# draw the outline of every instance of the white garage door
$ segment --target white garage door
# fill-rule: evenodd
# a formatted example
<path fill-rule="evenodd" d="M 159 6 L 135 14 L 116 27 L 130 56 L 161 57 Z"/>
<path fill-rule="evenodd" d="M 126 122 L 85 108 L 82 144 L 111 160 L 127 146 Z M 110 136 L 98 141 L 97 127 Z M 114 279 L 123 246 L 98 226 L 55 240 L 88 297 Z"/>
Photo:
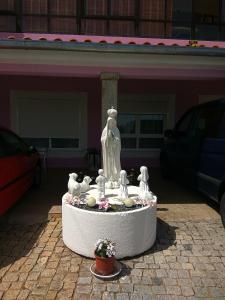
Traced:
<path fill-rule="evenodd" d="M 62 93 L 40 92 L 13 92 L 11 97 L 12 127 L 19 135 L 38 148 L 47 148 L 50 154 L 59 156 L 71 153 L 79 152 L 86 148 L 87 127 L 87 108 L 86 95 L 82 93 Z"/>

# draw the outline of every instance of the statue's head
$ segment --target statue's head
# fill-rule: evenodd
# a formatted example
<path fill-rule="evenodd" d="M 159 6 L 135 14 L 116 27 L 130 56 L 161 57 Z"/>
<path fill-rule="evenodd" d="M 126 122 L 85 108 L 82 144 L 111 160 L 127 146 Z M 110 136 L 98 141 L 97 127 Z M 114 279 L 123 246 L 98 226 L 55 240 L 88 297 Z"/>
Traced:
<path fill-rule="evenodd" d="M 117 126 L 117 124 L 115 118 L 109 117 L 108 116 L 107 122 L 108 128 L 111 129 L 118 127 Z"/>
<path fill-rule="evenodd" d="M 99 175 L 104 175 L 104 170 L 103 169 L 99 169 L 98 172 Z"/>
<path fill-rule="evenodd" d="M 123 178 L 123 179 L 127 177 L 127 172 L 125 170 L 121 170 L 120 173 L 121 178 Z"/>
<path fill-rule="evenodd" d="M 108 109 L 107 114 L 108 112 L 108 116 L 112 118 L 116 118 L 117 116 L 117 110 L 112 107 L 111 109 Z"/>
<path fill-rule="evenodd" d="M 92 181 L 90 177 L 89 176 L 85 176 L 84 179 L 84 181 L 88 184 Z"/>
<path fill-rule="evenodd" d="M 149 177 L 148 172 L 148 168 L 146 166 L 142 166 L 140 169 L 140 171 L 143 177 L 143 179 L 147 181 Z"/>
<path fill-rule="evenodd" d="M 75 180 L 77 179 L 78 175 L 75 173 L 71 173 L 70 172 L 69 177 Z"/>

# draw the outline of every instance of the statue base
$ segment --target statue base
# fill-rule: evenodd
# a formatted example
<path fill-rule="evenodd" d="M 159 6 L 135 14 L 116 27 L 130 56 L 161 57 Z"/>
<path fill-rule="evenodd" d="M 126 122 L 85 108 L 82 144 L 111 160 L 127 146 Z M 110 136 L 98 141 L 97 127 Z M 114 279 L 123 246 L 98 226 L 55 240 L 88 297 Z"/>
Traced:
<path fill-rule="evenodd" d="M 107 212 L 91 211 L 78 208 L 66 203 L 66 193 L 62 199 L 62 230 L 63 240 L 67 247 L 73 251 L 84 256 L 94 258 L 94 247 L 98 239 L 103 238 L 108 238 L 116 243 L 116 247 L 117 251 L 116 258 L 131 257 L 142 253 L 152 247 L 156 238 L 156 206 L 151 207 L 147 206 L 132 210 L 119 212 Z M 114 198 L 118 195 L 119 189 L 106 189 L 106 197 L 110 200 L 115 202 Z M 128 186 L 129 198 L 137 197 L 138 193 L 138 187 L 134 186 Z M 91 189 L 85 194 L 95 197 L 98 195 L 97 186 L 91 186 Z"/>

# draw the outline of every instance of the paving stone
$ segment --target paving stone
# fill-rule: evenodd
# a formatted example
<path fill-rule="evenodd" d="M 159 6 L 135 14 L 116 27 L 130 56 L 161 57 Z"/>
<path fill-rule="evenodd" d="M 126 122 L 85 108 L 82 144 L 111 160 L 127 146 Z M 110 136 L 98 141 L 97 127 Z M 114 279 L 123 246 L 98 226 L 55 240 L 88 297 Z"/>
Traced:
<path fill-rule="evenodd" d="M 27 276 L 27 280 L 32 280 L 30 281 L 34 280 L 37 280 L 40 275 L 40 272 L 30 272 L 28 278 Z"/>
<path fill-rule="evenodd" d="M 57 295 L 57 291 L 48 291 L 46 295 L 46 300 L 54 300 L 55 299 Z"/>
<path fill-rule="evenodd" d="M 71 299 L 73 294 L 73 289 L 67 289 L 65 290 L 61 290 L 57 295 L 57 299 Z"/>
<path fill-rule="evenodd" d="M 164 281 L 164 285 L 167 286 L 176 286 L 177 284 L 177 279 L 168 278 L 164 278 L 163 281 Z"/>
<path fill-rule="evenodd" d="M 59 280 L 53 280 L 50 285 L 50 290 L 57 291 L 61 290 L 61 289 L 63 286 L 63 281 Z"/>
<path fill-rule="evenodd" d="M 130 283 L 131 281 L 131 276 L 123 276 L 119 278 L 120 283 Z"/>
<path fill-rule="evenodd" d="M 23 300 L 27 299 L 29 294 L 30 294 L 30 291 L 26 289 L 21 289 L 19 294 L 17 298 L 17 300 Z"/>
<path fill-rule="evenodd" d="M 190 278 L 190 274 L 188 270 L 177 270 L 178 279 L 179 278 Z"/>
<path fill-rule="evenodd" d="M 132 293 L 131 298 L 130 296 L 130 300 L 142 300 L 143 299 L 141 295 L 137 293 Z M 148 296 L 149 298 L 149 295 Z"/>
<path fill-rule="evenodd" d="M 112 283 L 107 283 L 107 291 L 112 292 L 119 292 L 120 290 L 120 286 L 118 284 Z"/>
<path fill-rule="evenodd" d="M 102 292 L 106 291 L 107 287 L 105 283 L 94 283 L 93 286 L 93 292 L 96 292 L 94 293 L 98 292 Z"/>
<path fill-rule="evenodd" d="M 116 296 L 116 300 L 129 300 L 129 296 L 128 293 L 118 293 Z"/>
<path fill-rule="evenodd" d="M 10 289 L 9 290 L 5 292 L 3 296 L 3 300 L 15 300 L 19 294 L 20 292 L 20 290 L 16 290 Z"/>
<path fill-rule="evenodd" d="M 3 292 L 8 290 L 8 289 L 11 284 L 11 282 L 1 282 L 0 285 L 0 291 Z"/>
<path fill-rule="evenodd" d="M 134 292 L 138 292 L 142 294 L 148 294 L 152 295 L 152 287 L 148 285 L 134 284 Z"/>
<path fill-rule="evenodd" d="M 156 270 L 156 276 L 161 278 L 166 277 L 167 277 L 167 272 L 163 269 L 158 269 L 160 270 Z"/>
<path fill-rule="evenodd" d="M 168 286 L 170 285 L 166 286 L 166 290 L 167 294 L 172 295 L 181 295 L 181 288 L 178 286 L 173 285 L 175 286 Z"/>
<path fill-rule="evenodd" d="M 210 297 L 209 289 L 206 287 L 194 287 L 193 290 L 194 288 L 195 296 L 197 297 L 202 298 L 206 299 L 204 298 Z"/>
<path fill-rule="evenodd" d="M 115 300 L 115 294 L 113 293 L 108 292 L 104 292 L 102 296 L 102 300 Z"/>
<path fill-rule="evenodd" d="M 90 295 L 86 294 L 79 293 L 75 293 L 73 297 L 73 300 L 90 300 Z"/>
<path fill-rule="evenodd" d="M 77 285 L 76 288 L 76 293 L 90 294 L 92 290 L 92 286 L 90 285 L 85 285 L 81 284 L 83 285 Z"/>
<path fill-rule="evenodd" d="M 19 277 L 18 273 L 12 272 L 14 273 L 8 273 L 2 278 L 2 282 L 16 282 L 19 278 Z"/>
<path fill-rule="evenodd" d="M 163 285 L 163 279 L 162 278 L 155 277 L 151 278 L 151 280 L 153 285 L 157 285 L 158 286 Z"/>
<path fill-rule="evenodd" d="M 133 291 L 133 284 L 120 284 L 121 291 L 124 292 L 132 293 Z"/>
<path fill-rule="evenodd" d="M 188 286 L 185 286 L 181 285 L 181 287 L 182 295 L 186 297 L 189 297 L 194 295 L 194 291 L 193 291 L 192 287 Z"/>
<path fill-rule="evenodd" d="M 152 286 L 152 292 L 157 295 L 167 294 L 166 293 L 166 291 L 164 287 L 162 286 Z"/>
<path fill-rule="evenodd" d="M 34 295 L 40 296 L 44 296 L 46 295 L 48 291 L 48 287 L 38 286 L 36 286 L 33 290 L 32 288 L 31 294 Z"/>
<path fill-rule="evenodd" d="M 220 297 L 224 297 L 225 299 L 225 290 L 224 288 L 210 287 L 208 289 L 211 296 L 212 297 L 216 298 Z"/>
<path fill-rule="evenodd" d="M 26 281 L 24 284 L 24 286 L 25 288 L 30 290 L 34 289 L 37 283 L 37 281 Z"/>
<path fill-rule="evenodd" d="M 78 284 L 90 284 L 92 280 L 92 277 L 79 277 L 77 281 Z"/>
<path fill-rule="evenodd" d="M 102 299 L 100 297 L 102 296 L 98 294 L 100 293 L 98 293 L 92 292 L 90 296 L 89 300 L 97 300 Z"/>

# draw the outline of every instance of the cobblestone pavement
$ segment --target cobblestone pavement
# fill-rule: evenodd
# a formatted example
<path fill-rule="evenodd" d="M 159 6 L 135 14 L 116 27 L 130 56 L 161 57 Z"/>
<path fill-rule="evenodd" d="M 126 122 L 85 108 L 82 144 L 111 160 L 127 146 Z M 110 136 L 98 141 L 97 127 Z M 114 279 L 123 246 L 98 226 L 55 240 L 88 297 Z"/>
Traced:
<path fill-rule="evenodd" d="M 123 269 L 121 275 L 114 280 L 104 281 L 97 279 L 90 274 L 89 268 L 93 260 L 82 257 L 69 250 L 63 243 L 61 236 L 61 218 L 51 218 L 47 223 L 28 225 L 14 225 L 6 224 L 0 226 L 0 299 L 6 300 L 11 299 L 36 299 L 96 299 L 101 300 L 113 299 L 117 300 L 164 299 L 225 299 L 225 231 L 220 221 L 194 222 L 177 222 L 158 220 L 156 245 L 149 251 L 138 257 L 122 260 Z"/>

